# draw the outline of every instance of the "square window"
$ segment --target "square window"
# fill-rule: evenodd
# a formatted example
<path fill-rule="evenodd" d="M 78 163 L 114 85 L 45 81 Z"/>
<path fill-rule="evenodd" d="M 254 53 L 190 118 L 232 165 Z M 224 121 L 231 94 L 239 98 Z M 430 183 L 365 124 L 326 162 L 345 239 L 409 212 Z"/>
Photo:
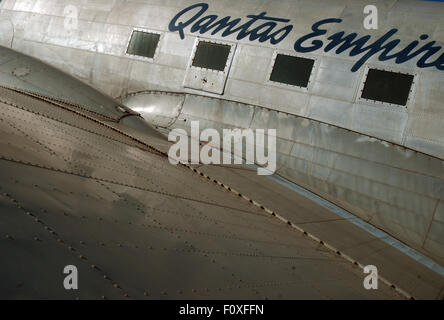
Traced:
<path fill-rule="evenodd" d="M 154 58 L 155 53 L 160 39 L 160 34 L 144 32 L 135 30 L 132 34 L 127 51 L 128 54 L 140 56 L 148 58 Z"/>
<path fill-rule="evenodd" d="M 414 77 L 413 75 L 392 72 L 374 69 L 370 69 L 367 76 L 366 82 L 365 82 L 361 97 L 365 99 L 406 106 L 408 100 Z"/>
<path fill-rule="evenodd" d="M 193 61 L 191 66 L 197 67 L 214 70 L 220 71 L 224 71 L 231 51 L 231 46 L 229 45 L 207 42 L 203 41 L 199 41 Z"/>
<path fill-rule="evenodd" d="M 281 54 L 278 54 L 276 58 L 272 73 L 271 74 L 270 81 L 278 82 L 290 85 L 302 87 L 306 88 L 308 85 L 314 64 L 315 61 L 312 59 L 298 57 Z"/>

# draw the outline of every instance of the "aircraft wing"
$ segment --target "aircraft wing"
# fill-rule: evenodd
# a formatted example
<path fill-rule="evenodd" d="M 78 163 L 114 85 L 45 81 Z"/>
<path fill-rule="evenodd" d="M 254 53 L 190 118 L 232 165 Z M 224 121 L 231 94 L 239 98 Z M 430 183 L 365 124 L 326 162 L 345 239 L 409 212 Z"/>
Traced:
<path fill-rule="evenodd" d="M 418 263 L 404 256 L 381 240 L 364 232 L 345 219 L 340 219 L 322 206 L 285 188 L 277 182 L 260 179 L 253 170 L 243 167 L 226 167 L 172 166 L 164 152 L 170 144 L 136 115 L 117 102 L 75 79 L 41 62 L 2 47 L 0 67 L 0 175 L 0 251 L 2 255 L 0 266 L 0 298 L 12 299 L 266 299 L 407 299 L 411 290 L 421 297 L 437 298 L 443 279 Z M 397 273 L 396 267 L 409 264 L 409 273 L 404 274 L 403 291 L 382 283 L 379 290 L 366 290 L 363 285 L 365 275 L 361 267 L 368 261 L 393 261 L 381 267 L 387 278 Z M 77 267 L 79 278 L 79 290 L 65 290 L 63 269 L 69 265 Z M 329 238 L 329 242 L 316 239 L 316 235 Z M 418 287 L 417 274 L 423 276 Z M 30 72 L 33 76 L 24 78 Z"/>

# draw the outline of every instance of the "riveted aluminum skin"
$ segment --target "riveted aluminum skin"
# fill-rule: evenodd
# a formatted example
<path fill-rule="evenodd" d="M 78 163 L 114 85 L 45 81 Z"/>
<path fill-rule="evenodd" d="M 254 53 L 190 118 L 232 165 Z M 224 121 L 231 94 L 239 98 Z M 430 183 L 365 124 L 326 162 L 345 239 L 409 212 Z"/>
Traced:
<path fill-rule="evenodd" d="M 440 159 L 378 139 L 314 120 L 255 106 L 213 98 L 184 94 L 183 108 L 176 122 L 168 129 L 181 128 L 191 134 L 189 125 L 193 121 L 199 121 L 201 130 L 214 127 L 222 136 L 222 130 L 229 128 L 254 129 L 277 128 L 277 174 L 305 187 L 352 212 L 361 218 L 384 230 L 399 239 L 439 261 L 443 261 L 444 254 L 442 221 L 439 214 L 444 198 L 444 162 Z M 158 93 L 139 93 L 139 103 L 144 97 L 147 105 L 155 104 L 158 98 Z M 244 153 L 237 155 L 242 157 Z"/>
<path fill-rule="evenodd" d="M 339 18 L 343 22 L 324 26 L 329 35 L 343 31 L 347 34 L 356 33 L 360 36 L 370 35 L 374 41 L 392 29 L 398 30 L 393 39 L 401 40 L 398 51 L 424 34 L 437 44 L 444 43 L 441 21 L 444 11 L 442 4 L 429 1 L 406 1 L 388 0 L 378 1 L 378 30 L 365 30 L 363 8 L 367 3 L 343 0 L 332 2 L 302 0 L 294 3 L 282 0 L 264 2 L 250 1 L 240 5 L 235 1 L 208 0 L 209 10 L 221 18 L 229 16 L 247 21 L 246 16 L 266 11 L 269 16 L 289 19 L 293 29 L 286 39 L 275 45 L 236 38 L 237 34 L 224 37 L 219 33 L 193 33 L 190 26 L 184 30 L 184 40 L 179 34 L 168 29 L 169 22 L 183 9 L 197 2 L 191 1 L 175 0 L 161 6 L 150 0 L 127 3 L 121 0 L 105 3 L 95 0 L 80 3 L 74 0 L 48 1 L 44 4 L 37 0 L 4 0 L 0 5 L 0 17 L 2 32 L 1 44 L 43 60 L 79 78 L 114 97 L 147 90 L 194 93 L 221 97 L 225 99 L 261 106 L 328 123 L 401 145 L 431 155 L 444 158 L 444 140 L 442 130 L 444 82 L 441 71 L 435 68 L 418 68 L 416 64 L 419 57 L 400 64 L 394 60 L 380 61 L 374 57 L 356 72 L 350 72 L 360 56 L 350 56 L 347 51 L 339 54 L 321 49 L 306 54 L 294 51 L 294 44 L 299 38 L 312 32 L 312 25 L 322 19 Z M 406 107 L 362 99 L 361 93 L 369 68 L 415 75 Z M 207 91 L 206 86 L 212 86 L 206 70 L 200 70 L 196 80 L 200 85 L 190 88 L 186 85 L 190 65 L 198 37 L 206 41 L 221 42 L 233 45 L 233 57 L 223 74 L 223 79 Z M 299 56 L 316 60 L 307 89 L 286 85 L 269 80 L 277 53 Z M 154 59 L 148 60 L 126 54 L 127 48 L 133 29 L 161 33 L 161 38 Z M 75 9 L 78 14 L 75 27 L 71 27 L 67 9 Z M 205 77 L 207 81 L 204 87 L 200 86 Z M 326 47 L 328 42 L 320 37 Z"/>
<path fill-rule="evenodd" d="M 399 299 L 403 298 L 386 284 L 378 291 L 364 290 L 360 269 L 335 257 L 334 253 L 289 227 L 259 208 L 184 167 L 171 165 L 166 157 L 130 135 L 128 131 L 120 131 L 80 112 L 62 108 L 55 104 L 11 89 L 1 88 L 0 93 L 0 173 L 2 178 L 0 185 L 0 248 L 2 253 L 0 297 L 10 299 L 240 299 L 266 298 L 281 299 L 324 298 Z M 78 290 L 65 290 L 61 273 L 67 265 L 77 266 L 80 278 Z M 158 138 L 147 136 L 153 142 Z"/>
<path fill-rule="evenodd" d="M 443 71 L 433 68 L 418 68 L 416 59 L 399 64 L 393 60 L 383 61 L 373 57 L 355 73 L 351 69 L 359 57 L 322 49 L 306 54 L 294 51 L 295 40 L 312 32 L 312 25 L 321 19 L 340 18 L 343 22 L 327 26 L 328 35 L 319 38 L 326 45 L 326 36 L 342 31 L 376 39 L 392 28 L 397 28 L 396 38 L 405 46 L 425 34 L 440 47 L 444 42 L 442 21 L 444 6 L 438 2 L 384 0 L 378 1 L 379 27 L 376 31 L 363 28 L 363 1 L 288 1 L 284 0 L 262 1 L 207 0 L 209 13 L 246 20 L 248 15 L 266 11 L 269 16 L 289 19 L 294 28 L 286 40 L 274 45 L 228 36 L 193 33 L 190 27 L 184 29 L 184 39 L 167 27 L 177 13 L 196 1 L 171 0 L 160 5 L 158 0 L 123 1 L 25 0 L 2 0 L 0 5 L 0 81 L 3 141 L 2 177 L 8 177 L 3 187 L 12 188 L 15 175 L 32 180 L 17 182 L 32 186 L 45 179 L 43 196 L 29 205 L 33 211 L 54 209 L 53 214 L 83 202 L 92 208 L 106 203 L 104 210 L 111 208 L 115 217 L 129 208 L 127 201 L 137 205 L 151 191 L 169 193 L 201 203 L 210 201 L 222 207 L 227 200 L 217 192 L 208 196 L 207 188 L 170 168 L 166 163 L 146 158 L 144 154 L 155 146 L 167 149 L 168 144 L 137 115 L 142 113 L 147 123 L 167 129 L 188 128 L 191 120 L 199 120 L 201 128 L 269 128 L 278 130 L 278 174 L 317 193 L 392 235 L 440 263 L 444 264 L 444 192 Z M 370 68 L 415 75 L 406 107 L 362 99 L 361 93 Z M 440 280 L 425 276 L 409 264 L 396 264 L 402 259 L 395 254 L 380 259 L 389 274 L 423 297 L 442 298 L 443 287 Z M 294 55 L 315 60 L 307 89 L 269 81 L 277 53 Z M 198 38 L 233 45 L 232 55 L 223 73 L 211 73 L 189 67 Z M 145 59 L 125 53 L 133 30 L 147 30 L 161 34 L 154 58 Z M 364 251 L 362 243 L 373 243 L 374 239 L 364 239 L 348 225 L 330 229 L 342 245 L 356 248 L 374 258 L 376 252 L 390 250 L 383 246 Z M 301 208 L 288 196 L 284 208 L 296 221 L 303 215 L 315 215 L 320 209 L 307 210 L 309 201 L 298 198 Z M 262 181 L 258 190 L 251 190 L 253 203 L 269 202 L 279 208 L 260 188 L 278 188 Z M 23 203 L 31 191 L 25 188 L 15 194 L 7 190 L 1 202 Z M 46 243 L 42 234 L 35 235 L 35 224 L 19 237 L 6 230 L 9 239 L 39 239 Z M 100 201 L 90 203 L 76 190 L 91 184 L 91 191 Z M 120 229 L 113 229 L 110 222 L 104 229 L 105 237 L 95 242 L 107 244 Z M 220 177 L 243 187 L 252 177 L 239 181 L 228 174 L 231 169 L 224 168 Z M 144 260 L 143 266 L 158 258 L 179 266 L 181 260 L 161 255 Z M 56 220 L 52 222 L 67 232 L 59 239 L 77 241 L 65 228 L 66 220 Z M 198 233 L 192 245 L 203 242 L 213 254 L 219 245 L 200 238 Z M 134 296 L 149 296 L 134 278 L 127 287 L 137 287 Z M 71 176 L 54 183 L 57 190 L 49 191 L 59 171 Z M 59 193 L 63 184 L 72 185 L 74 194 Z M 229 266 L 252 270 L 240 259 Z M 182 217 L 190 232 L 199 224 Z M 161 240 L 168 243 L 177 241 L 163 235 L 146 242 Z M 415 270 L 407 278 L 392 270 Z M 56 172 L 50 179 L 36 167 Z M 189 288 L 184 285 L 179 291 L 202 292 L 199 288 Z M 171 211 L 182 209 L 183 201 L 177 201 Z M 170 293 L 170 288 L 156 287 L 156 292 Z M 16 242 L 7 242 L 7 251 L 12 252 Z M 209 210 L 198 206 L 185 213 Z M 127 222 L 140 222 L 141 217 L 134 215 Z M 239 248 L 230 244 L 225 256 Z M 163 198 L 156 211 L 170 201 Z M 66 12 L 78 12 L 73 21 Z M 26 170 L 20 166 L 8 165 L 11 161 L 26 166 Z M 250 297 L 250 285 L 244 294 L 239 297 Z M 322 291 L 325 296 L 332 292 L 325 286 Z M 137 262 L 136 253 L 127 261 Z M 123 248 L 116 256 L 127 256 Z M 279 249 L 267 246 L 268 253 Z M 95 180 L 101 181 L 104 185 L 96 187 Z M 147 268 L 140 268 L 135 274 L 143 273 Z M 354 287 L 357 277 L 349 278 Z M 98 248 L 90 253 L 102 255 Z M 121 280 L 126 277 L 114 269 Z M 427 285 L 416 284 L 426 278 Z M 308 264 L 301 269 L 308 270 L 313 266 Z M 299 215 L 290 209 L 297 206 Z M 175 230 L 180 229 L 171 217 Z M 6 204 L 2 213 L 11 209 Z M 317 226 L 316 221 L 303 221 Z M 41 198 L 43 208 L 36 204 Z M 71 175 L 87 179 L 76 180 Z M 267 293 L 280 295 L 271 289 Z M 12 262 L 7 269 L 14 270 Z"/>

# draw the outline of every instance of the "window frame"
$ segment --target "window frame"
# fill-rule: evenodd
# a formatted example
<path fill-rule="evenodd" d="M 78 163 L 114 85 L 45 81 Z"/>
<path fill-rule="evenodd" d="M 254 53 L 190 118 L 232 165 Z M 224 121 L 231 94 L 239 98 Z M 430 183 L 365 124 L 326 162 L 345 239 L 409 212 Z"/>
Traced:
<path fill-rule="evenodd" d="M 159 54 L 161 45 L 164 35 L 164 33 L 154 30 L 142 28 L 133 28 L 132 29 L 128 38 L 126 46 L 124 50 L 125 50 L 124 55 L 131 58 L 138 60 L 150 62 L 154 62 Z M 145 33 L 158 34 L 160 37 L 153 57 L 151 58 L 138 55 L 132 54 L 127 53 L 133 34 L 136 31 L 143 32 Z"/>
<path fill-rule="evenodd" d="M 271 61 L 269 65 L 266 80 L 266 84 L 271 86 L 295 90 L 306 93 L 310 91 L 313 85 L 315 80 L 315 76 L 317 73 L 319 65 L 319 57 L 311 55 L 302 55 L 297 53 L 280 50 L 274 50 Z M 273 72 L 276 61 L 278 55 L 283 55 L 305 59 L 315 60 L 314 61 L 310 76 L 308 82 L 307 87 L 303 87 L 295 85 L 283 83 L 283 82 L 272 81 L 271 76 Z"/>
<path fill-rule="evenodd" d="M 195 69 L 202 70 L 207 72 L 211 72 L 223 74 L 223 75 L 227 76 L 231 67 L 234 55 L 236 48 L 236 44 L 231 42 L 222 41 L 204 38 L 196 37 L 190 57 L 188 63 L 187 69 Z M 193 61 L 194 61 L 198 46 L 200 42 L 214 43 L 215 44 L 230 46 L 230 51 L 228 55 L 224 70 L 223 71 L 195 66 L 193 66 Z"/>
<path fill-rule="evenodd" d="M 388 67 L 383 67 L 378 65 L 370 64 L 366 65 L 360 81 L 359 89 L 358 89 L 356 102 L 363 103 L 367 105 L 378 106 L 385 106 L 397 110 L 406 110 L 410 108 L 415 96 L 418 76 L 418 72 L 408 72 L 408 70 L 397 69 Z M 368 78 L 368 74 L 371 69 L 388 72 L 396 73 L 413 76 L 412 84 L 409 93 L 406 104 L 402 105 L 386 102 L 363 98 L 362 95 L 366 82 Z"/>

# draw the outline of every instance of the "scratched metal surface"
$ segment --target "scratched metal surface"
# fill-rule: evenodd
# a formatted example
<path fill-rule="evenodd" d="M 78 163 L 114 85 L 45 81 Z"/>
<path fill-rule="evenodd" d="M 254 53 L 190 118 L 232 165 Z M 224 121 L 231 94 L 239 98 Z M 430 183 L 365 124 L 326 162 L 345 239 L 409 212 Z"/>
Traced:
<path fill-rule="evenodd" d="M 378 267 L 380 277 L 385 277 L 393 284 L 419 299 L 444 299 L 444 278 L 441 266 L 441 273 L 423 265 L 424 257 L 409 256 L 405 254 L 412 249 L 401 250 L 398 245 L 395 245 L 387 234 L 372 233 L 368 228 L 362 227 L 359 220 L 351 215 L 347 217 L 339 214 L 331 203 L 321 206 L 322 202 L 307 201 L 307 191 L 299 193 L 274 179 L 276 177 L 266 178 L 258 176 L 256 171 L 246 166 L 215 166 L 198 166 L 199 171 L 225 184 L 248 199 L 252 199 L 259 206 L 263 206 L 268 210 L 272 210 L 285 221 L 290 221 L 301 232 L 306 232 L 312 234 L 318 239 L 343 255 L 347 255 L 363 265 L 374 265 Z M 427 265 L 433 268 L 433 263 Z"/>
<path fill-rule="evenodd" d="M 189 126 L 192 121 L 199 121 L 200 129 L 213 128 L 221 133 L 224 128 L 277 128 L 277 174 L 307 188 L 354 213 L 361 218 L 426 254 L 442 264 L 444 260 L 444 227 L 442 216 L 444 201 L 444 161 L 383 141 L 313 120 L 240 103 L 187 94 L 180 96 L 175 94 L 166 99 L 167 93 L 149 92 L 127 96 L 123 103 L 143 113 L 143 105 L 150 106 L 156 105 L 156 109 L 146 119 L 159 126 L 173 122 L 167 129 L 181 128 L 189 131 Z M 181 107 L 179 116 L 175 111 L 180 101 Z"/>
<path fill-rule="evenodd" d="M 171 166 L 165 157 L 152 151 L 145 145 L 85 117 L 74 116 L 73 112 L 3 88 L 0 97 L 0 128 L 1 132 L 0 163 L 1 180 L 0 219 L 2 261 L 0 265 L 0 298 L 8 298 L 153 299 L 188 298 L 192 299 L 245 298 L 291 299 L 302 298 L 397 299 L 401 297 L 385 285 L 377 291 L 366 291 L 362 286 L 363 275 L 361 270 L 252 205 L 183 167 Z M 80 271 L 79 290 L 75 292 L 63 290 L 63 267 L 70 264 L 76 265 Z"/>
<path fill-rule="evenodd" d="M 283 139 L 279 139 L 281 174 L 313 190 L 339 204 L 442 262 L 443 256 L 443 216 L 442 161 L 432 160 L 434 167 L 430 179 L 422 175 L 429 165 L 406 151 L 382 147 L 377 139 L 385 140 L 443 159 L 444 153 L 442 72 L 434 68 L 417 69 L 415 59 L 398 65 L 392 60 L 384 62 L 374 58 L 356 73 L 349 72 L 358 59 L 346 53 L 338 55 L 321 50 L 305 55 L 316 60 L 309 91 L 302 91 L 297 88 L 269 83 L 267 78 L 275 52 L 294 54 L 294 42 L 311 31 L 312 24 L 323 18 L 343 18 L 343 23 L 329 27 L 328 34 L 343 30 L 347 33 L 358 32 L 360 36 L 370 34 L 374 40 L 393 28 L 398 28 L 397 36 L 405 45 L 425 34 L 438 43 L 443 43 L 443 4 L 434 2 L 384 0 L 377 3 L 379 10 L 379 29 L 370 31 L 363 28 L 363 6 L 367 1 L 337 1 L 331 2 L 306 0 L 294 1 L 244 1 L 233 6 L 230 1 L 207 1 L 211 11 L 221 18 L 228 15 L 246 20 L 245 15 L 266 11 L 271 16 L 291 19 L 294 29 L 289 38 L 275 46 L 268 44 L 236 39 L 236 34 L 225 38 L 207 33 L 200 36 L 208 40 L 232 42 L 238 44 L 227 76 L 224 94 L 219 97 L 248 105 L 258 105 L 269 109 L 255 112 L 254 125 L 280 128 Z M 180 0 L 164 2 L 156 0 L 130 2 L 116 1 L 71 1 L 3 0 L 0 6 L 1 44 L 42 59 L 116 97 L 139 91 L 154 90 L 208 94 L 202 91 L 186 88 L 187 71 L 197 36 L 187 27 L 182 41 L 177 33 L 168 31 L 168 24 L 179 11 L 196 2 Z M 405 108 L 360 100 L 359 93 L 368 67 L 416 74 L 410 101 Z M 148 61 L 124 54 L 134 26 L 162 33 L 155 59 Z M 166 94 L 153 105 L 138 103 L 147 120 L 162 126 L 170 126 L 181 110 L 183 102 L 180 97 Z M 28 58 L 8 61 L 11 54 L 2 49 L 1 57 L 7 74 L 14 74 L 14 82 L 6 76 L 6 81 L 35 90 L 42 92 L 41 86 L 36 85 L 41 69 L 27 69 Z M 225 104 L 221 101 L 196 108 L 204 115 L 211 112 L 217 122 L 229 127 L 237 126 L 244 127 L 252 118 L 252 107 L 243 110 L 234 104 L 233 115 L 226 109 L 218 111 L 211 107 Z M 65 28 L 66 18 L 65 8 L 73 4 L 79 11 L 78 27 L 74 29 Z M 318 135 L 310 133 L 299 118 L 279 115 L 279 111 L 334 125 L 317 127 L 310 126 Z M 61 86 L 52 80 L 53 93 L 61 92 L 76 96 L 76 101 L 85 102 L 85 97 L 77 97 L 71 82 Z M 349 129 L 377 140 L 348 140 L 353 136 L 335 128 Z M 367 160 L 368 145 L 374 146 L 377 159 Z M 292 140 L 296 134 L 313 142 Z M 326 148 L 318 139 L 332 138 Z M 354 156 L 343 162 L 344 154 Z M 397 169 L 400 160 L 403 173 Z M 324 131 L 330 129 L 343 135 Z M 297 126 L 301 129 L 297 132 L 292 126 Z"/>
<path fill-rule="evenodd" d="M 412 175 L 398 175 L 391 158 L 385 156 L 398 152 L 396 148 L 386 153 L 377 140 L 361 141 L 358 146 L 379 145 L 376 161 L 354 162 L 352 157 L 342 163 L 318 163 L 321 152 L 329 159 L 339 159 L 336 149 L 345 148 L 345 154 L 351 155 L 350 146 L 343 143 L 352 137 L 334 126 L 326 135 L 325 127 L 312 120 L 309 127 L 316 133 L 313 137 L 296 118 L 274 112 L 280 111 L 317 120 L 403 145 L 442 158 L 444 147 L 442 128 L 442 74 L 432 70 L 417 70 L 411 62 L 400 67 L 392 62 L 369 61 L 371 66 L 407 72 L 415 71 L 419 75 L 414 98 L 408 108 L 393 108 L 357 100 L 358 87 L 363 80 L 363 73 L 350 74 L 349 70 L 356 60 L 347 55 L 313 54 L 319 60 L 311 92 L 306 94 L 292 88 L 270 85 L 266 78 L 275 49 L 292 54 L 294 40 L 283 43 L 275 48 L 243 40 L 238 43 L 223 98 L 240 101 L 232 104 L 204 102 L 210 109 L 197 116 L 201 118 L 209 117 L 206 124 L 216 125 L 211 118 L 211 105 L 221 105 L 219 125 L 243 127 L 254 116 L 256 125 L 267 119 L 282 121 L 281 130 L 291 136 L 294 132 L 290 125 L 297 125 L 302 134 L 318 143 L 320 138 L 332 138 L 333 150 L 318 145 L 312 150 L 305 141 L 288 141 L 288 135 L 279 140 L 282 164 L 280 172 L 317 191 L 343 205 L 364 207 L 366 212 L 354 211 L 364 217 L 382 209 L 392 221 L 375 221 L 391 227 L 390 231 L 399 233 L 414 246 L 421 246 L 438 259 L 442 259 L 442 224 L 444 212 L 442 197 L 442 164 L 428 166 L 416 158 Z M 132 2 L 95 0 L 89 1 L 50 0 L 43 2 L 35 0 L 3 0 L 0 5 L 1 44 L 29 54 L 55 65 L 115 97 L 138 91 L 151 90 L 197 92 L 183 87 L 187 67 L 195 41 L 195 35 L 187 32 L 185 40 L 181 41 L 177 34 L 166 31 L 168 23 L 175 14 L 195 1 L 164 1 L 152 0 Z M 2 84 L 58 98 L 71 99 L 71 105 L 59 100 L 58 105 L 71 109 L 77 107 L 86 115 L 93 116 L 123 130 L 123 123 L 116 124 L 119 113 L 101 106 L 113 106 L 115 102 L 46 67 L 1 48 Z M 310 32 L 310 26 L 321 17 L 344 17 L 342 26 L 345 31 L 367 34 L 362 28 L 362 19 L 347 19 L 362 15 L 362 2 L 336 1 L 327 6 L 324 1 L 290 1 L 258 2 L 254 0 L 228 5 L 230 1 L 207 1 L 218 15 L 243 16 L 264 10 L 277 17 L 291 17 L 295 28 L 294 39 Z M 427 2 L 418 7 L 419 1 L 379 1 L 382 10 L 381 29 L 374 32 L 376 37 L 396 25 L 402 41 L 412 41 L 423 31 L 439 42 L 442 37 L 442 4 Z M 21 148 L 29 148 L 28 160 L 41 161 L 67 169 L 66 160 L 83 173 L 113 174 L 122 179 L 128 171 L 115 171 L 109 164 L 107 154 L 103 152 L 96 156 L 101 165 L 91 166 L 88 153 L 74 151 L 80 140 L 70 136 L 64 159 L 49 157 L 50 151 L 42 157 L 41 150 L 23 139 L 20 147 L 10 142 L 8 149 L 15 156 L 22 154 Z M 149 62 L 125 55 L 127 42 L 134 26 L 160 31 L 164 35 L 157 57 Z M 183 102 L 180 97 L 167 94 L 161 105 L 167 107 L 145 116 L 154 123 L 169 127 L 178 116 L 177 125 L 182 121 L 179 115 Z M 81 121 L 89 133 L 102 129 L 99 140 L 92 134 L 87 150 L 98 148 L 104 137 L 135 147 L 145 147 L 119 133 L 90 122 L 84 123 L 79 115 L 71 115 L 68 121 Z M 24 104 L 66 125 L 65 112 L 41 102 L 29 103 L 28 98 L 15 95 L 8 103 L 21 99 Z M 80 12 L 78 29 L 64 30 L 66 5 L 76 5 Z M 403 207 L 396 211 L 386 206 L 387 202 L 396 204 L 405 198 L 412 206 L 405 215 Z M 272 110 L 241 109 L 241 102 L 267 107 Z M 388 172 L 395 177 L 382 187 L 377 180 Z M 417 169 L 431 172 L 432 180 L 422 179 Z M 436 202 L 434 218 L 430 221 L 430 198 Z M 404 151 L 394 159 L 406 165 Z M 364 160 L 368 156 L 366 148 L 352 149 L 364 153 Z M 302 150 L 313 158 L 307 159 L 297 153 Z M 214 35 L 215 40 L 237 41 L 232 38 L 223 39 Z M 436 181 L 436 169 L 440 178 L 437 186 L 430 180 Z M 40 131 L 25 127 L 34 134 L 42 135 Z M 3 97 L 16 94 L 5 89 Z M 428 220 L 430 232 L 423 233 Z M 51 134 L 55 132 L 51 125 L 46 133 Z M 58 135 L 54 141 L 65 143 Z M 153 139 L 152 145 L 164 144 Z M 398 181 L 404 190 L 400 195 Z M 369 171 L 361 170 L 364 163 Z M 139 172 L 130 176 L 140 178 Z M 112 154 L 120 150 L 113 147 Z M 346 163 L 346 176 L 342 167 Z"/>
<path fill-rule="evenodd" d="M 75 78 L 35 58 L 20 53 L 5 47 L 0 47 L 0 85 L 18 89 L 51 98 L 63 101 L 67 101 L 77 107 L 83 106 L 88 111 L 105 119 L 117 121 L 122 118 L 129 115 L 136 114 L 107 95 L 103 94 Z"/>
<path fill-rule="evenodd" d="M 285 54 L 295 54 L 294 45 L 297 39 L 311 32 L 311 26 L 320 19 L 341 18 L 343 23 L 326 25 L 329 35 L 339 31 L 356 32 L 361 36 L 371 35 L 374 40 L 393 28 L 399 29 L 394 39 L 399 39 L 403 42 L 395 52 L 424 34 L 441 46 L 444 41 L 443 24 L 444 6 L 438 2 L 410 0 L 383 0 L 373 3 L 379 10 L 379 30 L 366 30 L 363 26 L 363 8 L 369 1 L 278 0 L 268 1 L 252 0 L 248 1 L 216 0 L 201 1 L 210 4 L 208 14 L 216 14 L 220 18 L 229 16 L 247 21 L 246 16 L 266 11 L 269 16 L 290 19 L 294 29 L 287 39 L 276 45 L 245 39 L 238 41 L 235 34 L 227 37 L 217 35 L 190 33 L 191 25 L 184 30 L 185 39 L 181 40 L 178 33 L 168 31 L 168 24 L 179 11 L 200 1 L 189 0 L 160 1 L 156 0 L 130 1 L 116 0 L 112 1 L 92 0 L 87 1 L 67 0 L 3 0 L 0 5 L 1 44 L 42 59 L 86 81 L 114 97 L 142 90 L 156 90 L 205 94 L 205 92 L 187 88 L 186 81 L 190 76 L 188 67 L 197 36 L 212 41 L 225 41 L 238 45 L 225 84 L 224 98 L 265 107 L 325 122 L 378 138 L 388 140 L 434 156 L 444 157 L 444 136 L 442 132 L 443 72 L 433 68 L 417 69 L 415 59 L 397 65 L 393 60 L 380 61 L 374 57 L 357 72 L 349 72 L 359 57 L 352 57 L 346 52 L 339 55 L 321 50 L 299 55 L 317 60 L 308 92 L 291 86 L 281 85 L 268 81 L 273 55 L 278 51 Z M 360 99 L 360 88 L 365 79 L 365 71 L 367 67 L 384 69 L 416 75 L 410 101 L 407 107 L 388 105 Z M 158 51 L 153 62 L 124 54 L 132 31 L 135 27 L 162 33 Z M 68 14 L 74 5 L 78 12 L 78 28 L 65 27 L 66 20 L 71 26 Z M 317 38 L 325 41 L 327 36 Z"/>

